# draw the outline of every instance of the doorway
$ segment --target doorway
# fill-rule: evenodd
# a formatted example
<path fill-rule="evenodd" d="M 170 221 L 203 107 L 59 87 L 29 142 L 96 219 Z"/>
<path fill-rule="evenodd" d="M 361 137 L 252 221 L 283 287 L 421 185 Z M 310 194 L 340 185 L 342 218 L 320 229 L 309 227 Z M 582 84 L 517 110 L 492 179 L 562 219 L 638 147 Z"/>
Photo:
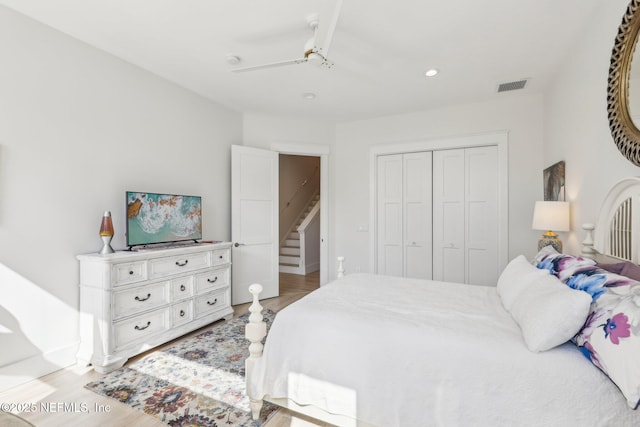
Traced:
<path fill-rule="evenodd" d="M 329 281 L 328 245 L 329 225 L 329 191 L 329 161 L 330 147 L 325 145 L 311 144 L 281 143 L 271 144 L 271 150 L 278 153 L 279 160 L 283 160 L 285 155 L 289 157 L 287 160 L 296 161 L 296 159 L 305 158 L 309 161 L 313 160 L 314 164 L 318 167 L 317 176 L 319 183 L 319 236 L 319 272 L 312 274 L 319 276 L 314 280 L 321 286 L 325 284 Z M 307 168 L 307 176 L 316 169 L 314 165 L 312 170 Z M 279 175 L 281 174 L 279 165 Z"/>
<path fill-rule="evenodd" d="M 321 204 L 320 195 L 320 158 L 316 156 L 308 156 L 279 154 L 279 272 L 303 276 L 320 270 L 320 208 Z"/>

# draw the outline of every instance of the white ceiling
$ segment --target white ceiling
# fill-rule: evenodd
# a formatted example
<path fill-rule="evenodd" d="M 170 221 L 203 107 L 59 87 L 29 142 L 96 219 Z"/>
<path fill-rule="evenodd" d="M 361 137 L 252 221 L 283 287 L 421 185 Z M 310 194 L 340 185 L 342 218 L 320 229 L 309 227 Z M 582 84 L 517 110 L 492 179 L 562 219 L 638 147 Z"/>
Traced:
<path fill-rule="evenodd" d="M 332 121 L 346 121 L 421 110 L 447 105 L 511 96 L 516 92 L 496 94 L 498 83 L 528 78 L 532 79 L 522 92 L 541 92 L 557 66 L 590 20 L 599 0 L 345 0 L 328 55 L 335 65 L 332 69 L 319 68 L 309 63 L 242 73 L 232 73 L 224 58 L 228 53 L 242 57 L 241 67 L 301 57 L 305 41 L 312 36 L 305 19 L 312 12 L 320 15 L 319 40 L 323 42 L 337 0 L 0 0 L 2 4 L 237 111 Z M 441 74 L 428 80 L 423 73 L 430 67 L 437 67 Z M 312 101 L 303 99 L 302 93 L 313 92 L 318 96 Z"/>

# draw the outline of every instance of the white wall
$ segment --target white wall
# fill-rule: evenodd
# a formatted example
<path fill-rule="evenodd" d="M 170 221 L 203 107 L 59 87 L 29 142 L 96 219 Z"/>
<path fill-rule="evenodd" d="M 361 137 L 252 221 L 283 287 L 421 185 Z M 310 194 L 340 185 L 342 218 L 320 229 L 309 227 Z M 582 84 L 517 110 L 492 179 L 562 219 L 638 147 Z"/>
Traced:
<path fill-rule="evenodd" d="M 280 117 L 248 113 L 243 116 L 243 145 L 260 148 L 269 149 L 272 144 L 288 143 L 307 144 L 333 145 L 335 138 L 335 127 L 333 123 L 319 121 L 292 119 Z"/>
<path fill-rule="evenodd" d="M 333 230 L 334 245 L 336 252 L 346 257 L 345 266 L 346 272 L 371 271 L 368 257 L 369 238 L 373 225 L 369 216 L 369 151 L 374 145 L 415 141 L 508 130 L 509 182 L 509 260 L 521 253 L 530 256 L 535 255 L 538 232 L 531 231 L 531 222 L 534 202 L 542 197 L 542 179 L 543 101 L 540 95 L 509 94 L 490 102 L 462 105 L 338 125 L 335 149 L 335 176 L 333 222 L 335 226 Z M 357 231 L 363 228 L 368 231 Z"/>
<path fill-rule="evenodd" d="M 101 242 L 97 234 L 103 210 L 111 210 L 116 231 L 113 247 L 124 247 L 125 190 L 179 193 L 203 196 L 204 237 L 210 239 L 230 239 L 230 144 L 242 142 L 242 116 L 133 66 L 0 6 L 0 175 L 0 390 L 34 376 L 74 363 L 77 339 L 78 267 L 75 254 L 100 250 Z"/>
<path fill-rule="evenodd" d="M 545 120 L 546 126 L 544 152 L 546 166 L 561 160 L 566 160 L 566 197 L 572 204 L 572 233 L 565 242 L 565 251 L 575 253 L 580 252 L 580 243 L 584 238 L 580 224 L 596 221 L 600 206 L 607 192 L 616 182 L 625 177 L 640 175 L 640 170 L 619 153 L 614 143 L 609 130 L 606 104 L 608 71 L 615 38 L 629 0 L 610 0 L 601 3 L 591 23 L 586 27 L 582 37 L 578 39 L 571 54 L 567 56 L 559 68 L 554 81 L 545 98 Z"/>

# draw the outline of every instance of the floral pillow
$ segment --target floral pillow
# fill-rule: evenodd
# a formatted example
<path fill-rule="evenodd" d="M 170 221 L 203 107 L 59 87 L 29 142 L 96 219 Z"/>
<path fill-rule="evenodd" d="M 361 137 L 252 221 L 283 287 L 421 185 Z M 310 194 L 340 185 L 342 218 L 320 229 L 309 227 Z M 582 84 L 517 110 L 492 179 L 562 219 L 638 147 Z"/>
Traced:
<path fill-rule="evenodd" d="M 627 293 L 629 285 L 634 284 L 638 282 L 623 275 L 612 273 L 599 267 L 593 259 L 582 257 L 576 257 L 571 255 L 558 253 L 552 247 L 548 246 L 540 251 L 534 260 L 536 267 L 540 269 L 547 270 L 558 278 L 569 287 L 589 293 L 595 301 L 608 290 L 622 294 Z"/>
<path fill-rule="evenodd" d="M 625 295 L 608 290 L 592 303 L 590 312 L 583 328 L 573 339 L 585 356 L 595 365 L 608 375 L 621 391 L 625 397 L 629 406 L 635 409 L 640 401 L 640 282 L 625 287 Z"/>
<path fill-rule="evenodd" d="M 594 261 L 587 258 L 577 257 L 543 249 L 536 257 L 534 263 L 539 268 L 548 270 L 555 275 L 569 287 L 587 292 L 591 295 L 592 301 L 588 316 L 583 327 L 572 340 L 589 360 L 606 374 L 618 386 L 631 408 L 636 409 L 640 401 L 640 282 L 619 274 L 612 273 L 596 266 Z"/>
<path fill-rule="evenodd" d="M 564 282 L 575 273 L 596 265 L 596 263 L 593 259 L 581 257 L 576 257 L 571 255 L 559 253 L 551 246 L 546 246 L 538 253 L 534 259 L 534 264 L 538 268 L 549 271 L 552 274 L 556 276 L 563 282 Z"/>

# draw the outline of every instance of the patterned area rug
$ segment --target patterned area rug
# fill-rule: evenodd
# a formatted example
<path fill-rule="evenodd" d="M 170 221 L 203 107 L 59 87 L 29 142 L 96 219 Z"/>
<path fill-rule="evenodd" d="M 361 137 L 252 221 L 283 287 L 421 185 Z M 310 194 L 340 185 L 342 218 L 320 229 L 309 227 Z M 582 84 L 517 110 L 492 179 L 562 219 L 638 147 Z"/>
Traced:
<path fill-rule="evenodd" d="M 215 325 L 211 329 L 161 351 L 156 351 L 135 362 L 108 374 L 101 379 L 85 386 L 88 390 L 110 397 L 148 414 L 171 426 L 198 426 L 209 427 L 232 426 L 262 426 L 275 412 L 278 407 L 264 402 L 260 420 L 252 421 L 248 399 L 245 394 L 244 361 L 248 355 L 248 342 L 244 337 L 244 328 L 248 319 L 248 313 L 232 320 Z M 275 315 L 272 311 L 265 310 L 264 318 L 269 328 Z"/>

